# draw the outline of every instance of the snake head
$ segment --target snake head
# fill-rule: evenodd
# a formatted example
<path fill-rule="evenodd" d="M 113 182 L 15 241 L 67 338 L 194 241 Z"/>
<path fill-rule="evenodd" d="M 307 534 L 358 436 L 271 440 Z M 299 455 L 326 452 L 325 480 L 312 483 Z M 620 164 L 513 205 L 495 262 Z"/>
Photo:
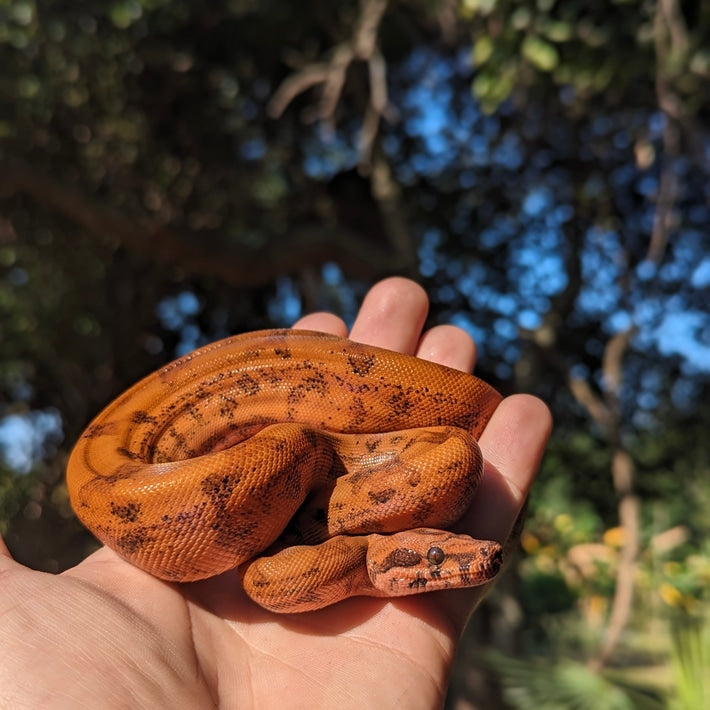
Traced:
<path fill-rule="evenodd" d="M 475 539 L 469 536 L 436 529 L 419 528 L 389 535 L 372 535 L 367 554 L 367 570 L 373 586 L 386 596 L 404 596 L 427 591 L 478 586 L 493 579 L 502 565 L 502 546 L 496 542 Z"/>

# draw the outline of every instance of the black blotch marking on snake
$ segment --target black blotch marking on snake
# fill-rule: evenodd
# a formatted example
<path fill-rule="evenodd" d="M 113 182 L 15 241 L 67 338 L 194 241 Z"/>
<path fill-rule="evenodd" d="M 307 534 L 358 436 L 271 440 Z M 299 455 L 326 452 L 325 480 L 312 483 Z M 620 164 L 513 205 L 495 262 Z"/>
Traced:
<path fill-rule="evenodd" d="M 147 412 L 143 410 L 136 410 L 131 417 L 131 422 L 134 424 L 150 424 L 154 425 L 158 423 L 158 419 Z"/>
<path fill-rule="evenodd" d="M 347 359 L 351 370 L 355 374 L 362 377 L 367 376 L 374 365 L 375 365 L 376 359 L 374 355 L 369 355 L 360 354 L 356 355 L 349 355 Z"/>
<path fill-rule="evenodd" d="M 123 522 L 128 523 L 134 523 L 139 519 L 142 507 L 140 503 L 136 502 L 131 502 L 120 505 L 110 502 L 110 511 L 112 515 L 118 518 Z"/>
<path fill-rule="evenodd" d="M 397 491 L 394 487 L 381 490 L 377 491 L 369 491 L 368 494 L 369 499 L 375 504 L 384 504 L 391 500 L 397 493 Z"/>
<path fill-rule="evenodd" d="M 389 398 L 388 403 L 394 415 L 399 416 L 406 416 L 414 406 L 408 394 L 404 392 L 398 387 L 401 391 L 396 392 Z"/>
<path fill-rule="evenodd" d="M 207 496 L 213 506 L 223 508 L 232 495 L 233 491 L 240 481 L 241 477 L 238 473 L 224 474 L 217 473 L 209 475 L 201 481 L 200 486 L 203 494 Z"/>
<path fill-rule="evenodd" d="M 140 454 L 133 452 L 124 447 L 118 447 L 116 450 L 118 454 L 122 457 L 130 459 L 132 461 L 137 461 L 142 462 L 143 458 Z"/>
<path fill-rule="evenodd" d="M 258 527 L 257 521 L 249 521 L 241 520 L 228 516 L 221 516 L 215 520 L 210 524 L 210 528 L 216 535 L 215 543 L 220 546 L 231 550 L 235 541 L 251 540 L 254 532 Z"/>
<path fill-rule="evenodd" d="M 402 548 L 396 548 L 377 566 L 377 570 L 381 572 L 386 572 L 391 569 L 397 567 L 412 567 L 420 564 L 422 558 L 420 554 L 413 550 Z"/>
<path fill-rule="evenodd" d="M 127 532 L 115 541 L 120 550 L 129 555 L 135 553 L 148 544 L 154 542 L 155 538 L 151 536 L 148 529 L 143 527 L 139 527 Z"/>
<path fill-rule="evenodd" d="M 251 396 L 255 395 L 260 391 L 261 387 L 258 381 L 248 373 L 243 373 L 235 382 L 241 393 L 246 396 Z"/>

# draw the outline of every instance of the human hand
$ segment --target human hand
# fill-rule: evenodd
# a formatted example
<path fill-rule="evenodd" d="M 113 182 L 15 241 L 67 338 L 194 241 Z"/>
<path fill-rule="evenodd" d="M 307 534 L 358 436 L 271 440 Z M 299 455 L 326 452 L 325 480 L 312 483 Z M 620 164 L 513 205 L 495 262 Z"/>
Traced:
<path fill-rule="evenodd" d="M 316 612 L 280 617 L 260 609 L 244 596 L 235 570 L 205 581 L 180 585 L 163 582 L 124 561 L 108 548 L 102 548 L 75 567 L 57 576 L 32 571 L 13 561 L 0 540 L 0 708 L 73 708 L 78 707 L 187 708 L 436 707 L 441 706 L 459 635 L 484 590 L 478 588 L 425 594 L 392 600 L 354 598 Z M 550 428 L 548 409 L 536 398 L 520 395 L 503 400 L 479 441 L 486 459 L 485 475 L 473 505 L 456 529 L 476 537 L 506 541 L 536 472 Z M 472 370 L 476 347 L 463 331 L 448 325 L 420 333 L 429 307 L 424 291 L 411 281 L 395 278 L 378 283 L 368 294 L 349 336 L 355 340 L 412 354 L 463 370 Z M 311 314 L 294 326 L 347 336 L 346 324 L 331 314 Z"/>

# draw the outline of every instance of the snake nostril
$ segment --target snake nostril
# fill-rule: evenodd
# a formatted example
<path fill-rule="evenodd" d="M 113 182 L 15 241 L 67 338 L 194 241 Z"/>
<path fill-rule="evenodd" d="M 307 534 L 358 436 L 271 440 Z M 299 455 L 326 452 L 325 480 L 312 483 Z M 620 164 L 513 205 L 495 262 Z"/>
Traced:
<path fill-rule="evenodd" d="M 436 546 L 432 546 L 427 553 L 427 559 L 430 564 L 441 565 L 444 561 L 446 556 L 444 551 L 440 547 Z"/>

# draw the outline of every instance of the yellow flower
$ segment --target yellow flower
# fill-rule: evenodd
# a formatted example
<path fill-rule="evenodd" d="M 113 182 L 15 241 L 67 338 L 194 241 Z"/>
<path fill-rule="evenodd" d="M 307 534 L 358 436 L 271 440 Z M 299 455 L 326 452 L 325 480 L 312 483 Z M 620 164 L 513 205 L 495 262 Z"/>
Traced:
<path fill-rule="evenodd" d="M 625 532 L 623 528 L 619 526 L 611 528 L 606 531 L 603 536 L 603 543 L 610 547 L 617 548 L 622 547 L 625 539 Z"/>
<path fill-rule="evenodd" d="M 592 595 L 586 602 L 586 615 L 587 623 L 593 627 L 598 627 L 602 626 L 606 617 L 608 606 L 607 599 L 601 595 Z"/>
<path fill-rule="evenodd" d="M 574 525 L 572 517 L 568 514 L 560 514 L 555 517 L 554 524 L 555 528 L 560 532 L 564 533 L 569 531 L 573 529 Z"/>
<path fill-rule="evenodd" d="M 659 593 L 663 601 L 669 606 L 677 607 L 683 605 L 684 602 L 683 595 L 678 589 L 667 583 L 663 583 L 659 589 Z"/>
<path fill-rule="evenodd" d="M 540 547 L 540 541 L 538 537 L 531 533 L 523 531 L 520 542 L 522 546 L 526 553 L 530 554 L 534 554 Z"/>

